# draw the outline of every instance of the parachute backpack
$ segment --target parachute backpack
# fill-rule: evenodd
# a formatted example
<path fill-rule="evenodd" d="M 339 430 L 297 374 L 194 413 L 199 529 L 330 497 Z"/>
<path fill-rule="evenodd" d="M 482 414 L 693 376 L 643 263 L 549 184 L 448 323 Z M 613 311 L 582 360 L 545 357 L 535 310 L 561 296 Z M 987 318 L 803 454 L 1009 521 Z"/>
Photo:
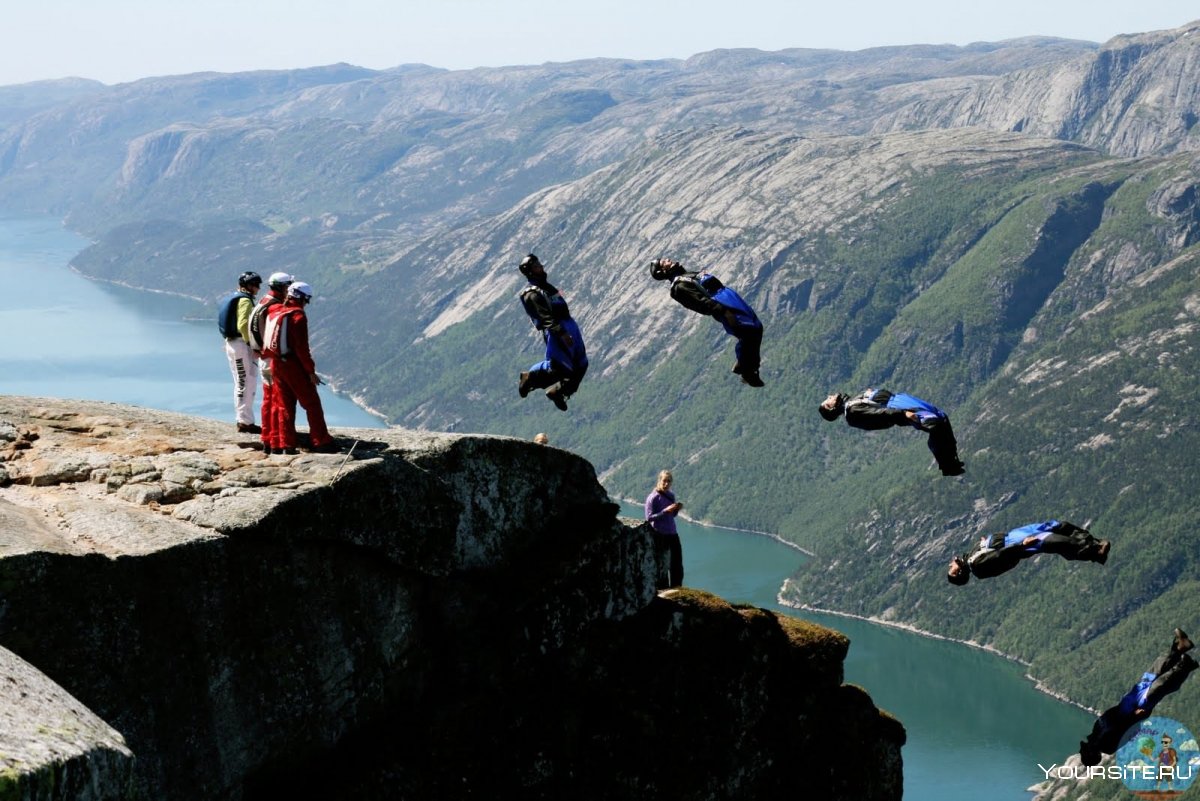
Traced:
<path fill-rule="evenodd" d="M 267 295 L 254 309 L 251 314 L 248 325 L 249 335 L 249 345 L 255 351 L 262 351 L 264 346 L 267 318 L 270 307 L 283 301 L 272 295 Z M 295 282 L 294 276 L 284 272 L 275 272 L 268 278 L 270 290 L 285 294 L 288 287 Z"/>
<path fill-rule="evenodd" d="M 264 346 L 264 340 L 267 322 L 267 318 L 270 308 L 281 301 L 272 297 L 268 297 L 261 303 L 256 305 L 250 316 L 248 325 L 249 337 L 248 344 L 253 351 L 262 351 Z"/>

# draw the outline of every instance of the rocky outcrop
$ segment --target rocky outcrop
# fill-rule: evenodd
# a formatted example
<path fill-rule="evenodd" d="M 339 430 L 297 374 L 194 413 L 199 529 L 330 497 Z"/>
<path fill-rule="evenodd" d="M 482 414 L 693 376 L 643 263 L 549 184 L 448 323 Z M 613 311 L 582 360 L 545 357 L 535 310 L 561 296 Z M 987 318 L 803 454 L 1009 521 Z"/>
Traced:
<path fill-rule="evenodd" d="M 73 799 L 77 801 L 97 801 L 125 798 L 131 796 L 134 759 L 121 735 L 35 668 L 6 649 L 0 647 L 0 799 Z"/>
<path fill-rule="evenodd" d="M 91 709 L 4 703 L 22 748 L 0 750 L 7 798 L 261 798 L 279 796 L 337 798 L 520 796 L 626 797 L 639 792 L 683 798 L 755 797 L 804 789 L 833 797 L 899 798 L 902 728 L 841 679 L 847 639 L 819 627 L 687 590 L 660 598 L 655 591 L 662 564 L 646 529 L 621 522 L 589 464 L 567 452 L 511 439 L 386 431 L 349 431 L 348 455 L 265 456 L 226 424 L 113 404 L 0 398 L 5 485 L 0 491 L 0 642 Z M 0 673 L 9 683 L 29 681 L 16 657 L 0 661 Z M 55 737 L 67 712 L 82 721 L 65 747 Z M 47 791 L 47 774 L 74 777 Z M 61 793 L 84 782 L 90 795 Z"/>

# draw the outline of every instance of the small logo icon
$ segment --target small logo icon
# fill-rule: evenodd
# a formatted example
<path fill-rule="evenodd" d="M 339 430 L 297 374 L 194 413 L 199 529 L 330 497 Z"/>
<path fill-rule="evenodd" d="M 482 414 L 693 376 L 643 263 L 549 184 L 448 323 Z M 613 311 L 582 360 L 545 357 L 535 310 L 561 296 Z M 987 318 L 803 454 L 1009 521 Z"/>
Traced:
<path fill-rule="evenodd" d="M 1122 779 L 1126 787 L 1137 796 L 1144 799 L 1174 799 L 1189 788 L 1200 771 L 1200 748 L 1194 735 L 1178 721 L 1165 717 L 1153 716 L 1129 729 L 1123 737 L 1116 753 L 1116 763 L 1122 767 Z"/>

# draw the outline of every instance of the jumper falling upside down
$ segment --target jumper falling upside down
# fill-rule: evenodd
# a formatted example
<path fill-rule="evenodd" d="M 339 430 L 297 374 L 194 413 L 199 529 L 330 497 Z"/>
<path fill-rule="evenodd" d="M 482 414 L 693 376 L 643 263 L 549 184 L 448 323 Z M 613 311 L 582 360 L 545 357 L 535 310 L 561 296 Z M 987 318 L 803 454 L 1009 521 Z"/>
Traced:
<path fill-rule="evenodd" d="M 759 375 L 760 349 L 764 328 L 752 309 L 738 293 L 722 284 L 715 276 L 701 272 L 689 272 L 678 262 L 662 258 L 650 262 L 650 275 L 656 280 L 671 280 L 670 292 L 672 299 L 691 310 L 715 318 L 724 328 L 727 333 L 738 340 L 735 350 L 736 360 L 733 370 L 745 384 L 760 388 L 765 385 Z"/>
<path fill-rule="evenodd" d="M 523 307 L 545 340 L 545 359 L 520 374 L 518 392 L 523 399 L 533 389 L 546 389 L 546 395 L 562 412 L 567 410 L 567 400 L 577 389 L 587 371 L 588 361 L 582 335 L 578 326 L 571 316 L 566 301 L 556 288 L 548 282 L 544 266 L 532 252 L 521 261 L 519 269 L 529 282 L 519 295 Z"/>
<path fill-rule="evenodd" d="M 1050 521 L 1034 523 L 1004 532 L 983 536 L 970 553 L 953 558 L 947 572 L 947 580 L 954 585 L 966 585 L 971 575 L 981 579 L 997 576 L 1012 569 L 1021 561 L 1039 553 L 1057 554 L 1068 560 L 1093 561 L 1103 565 L 1107 560 L 1111 545 L 1108 540 L 1097 540 L 1088 531 L 1068 522 Z"/>
<path fill-rule="evenodd" d="M 849 426 L 867 430 L 875 430 L 898 426 L 910 426 L 928 434 L 928 446 L 944 476 L 957 476 L 965 473 L 965 465 L 958 459 L 957 446 L 948 415 L 932 404 L 910 395 L 868 388 L 854 398 L 842 393 L 831 394 L 819 405 L 818 412 L 827 421 L 833 421 L 844 413 Z"/>
<path fill-rule="evenodd" d="M 1197 661 L 1187 654 L 1193 647 L 1193 643 L 1182 630 L 1175 628 L 1170 651 L 1155 661 L 1152 665 L 1117 704 L 1107 710 L 1097 719 L 1089 736 L 1079 744 L 1082 764 L 1086 766 L 1098 766 L 1102 754 L 1115 754 L 1125 732 L 1133 725 L 1149 717 L 1155 705 L 1169 694 L 1179 689 L 1189 674 L 1197 668 Z"/>

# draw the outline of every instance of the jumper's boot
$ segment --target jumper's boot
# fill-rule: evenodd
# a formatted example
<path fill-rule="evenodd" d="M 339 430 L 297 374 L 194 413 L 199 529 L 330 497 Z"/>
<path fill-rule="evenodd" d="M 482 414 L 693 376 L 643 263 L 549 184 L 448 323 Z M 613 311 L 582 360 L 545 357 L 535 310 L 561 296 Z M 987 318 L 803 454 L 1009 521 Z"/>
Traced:
<path fill-rule="evenodd" d="M 566 412 L 568 408 L 566 400 L 566 394 L 564 390 L 562 382 L 560 382 L 547 389 L 545 393 L 547 398 L 551 400 L 557 408 Z"/>
<path fill-rule="evenodd" d="M 752 371 L 743 371 L 741 374 L 741 378 L 742 382 L 752 387 L 760 388 L 765 386 L 757 370 Z"/>

